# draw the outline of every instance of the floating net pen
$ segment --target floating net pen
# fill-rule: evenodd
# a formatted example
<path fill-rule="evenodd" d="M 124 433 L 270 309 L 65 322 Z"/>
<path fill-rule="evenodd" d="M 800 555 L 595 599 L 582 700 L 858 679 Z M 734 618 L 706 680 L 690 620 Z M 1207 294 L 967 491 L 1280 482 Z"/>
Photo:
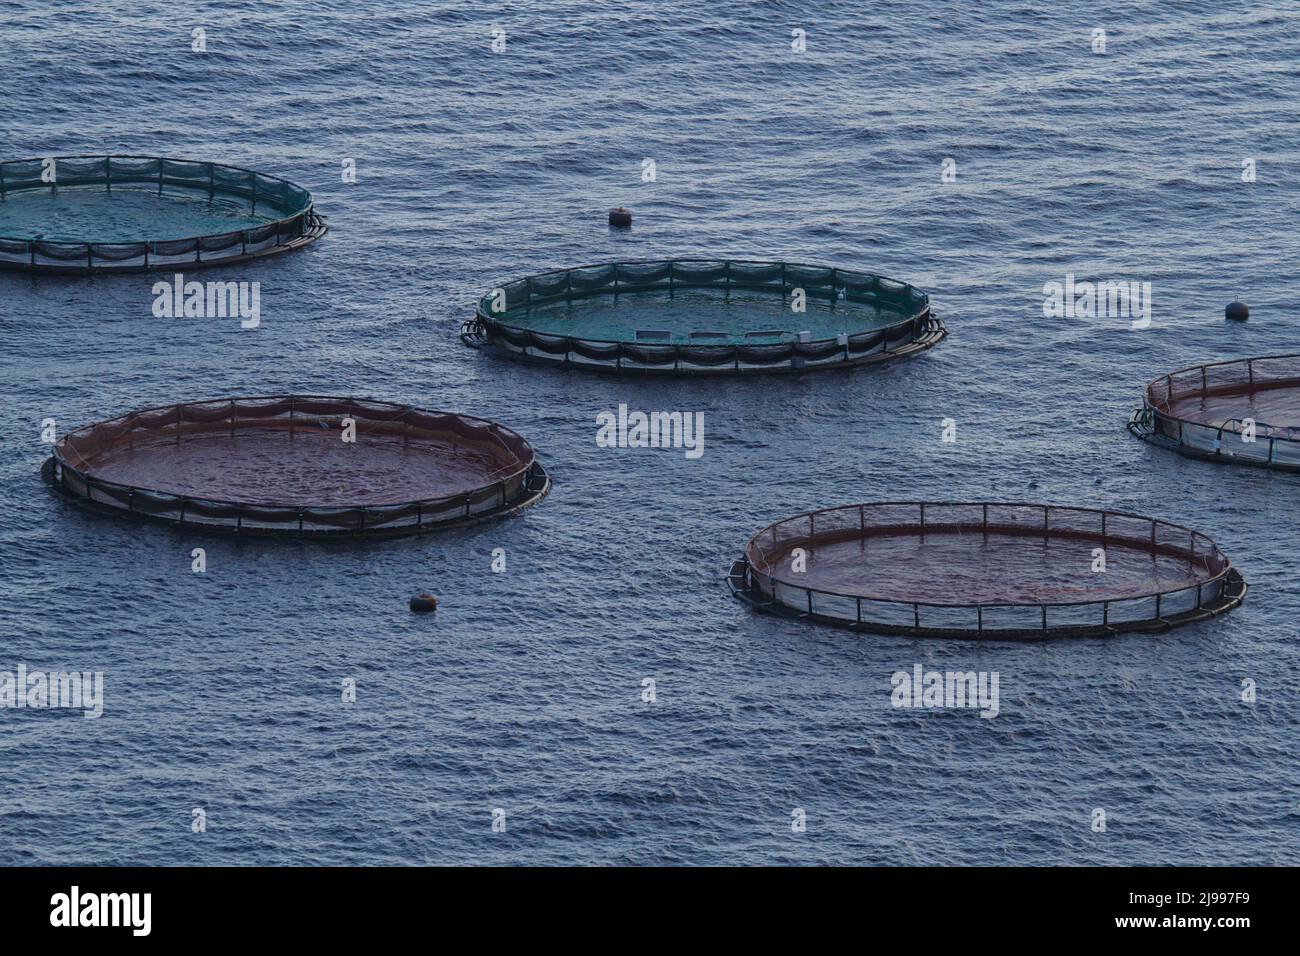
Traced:
<path fill-rule="evenodd" d="M 795 263 L 730 260 L 674 260 L 622 262 L 554 271 L 509 282 L 485 295 L 460 333 L 463 343 L 497 356 L 530 362 L 631 373 L 690 374 L 742 374 L 797 371 L 878 363 L 913 355 L 932 347 L 947 334 L 941 322 L 932 315 L 927 295 L 906 283 L 863 272 Z"/>
<path fill-rule="evenodd" d="M 64 499 L 94 512 L 148 518 L 190 528 L 250 535 L 385 537 L 419 533 L 512 514 L 540 500 L 550 489 L 549 477 L 526 439 L 504 426 L 475 417 L 365 399 L 301 395 L 282 395 L 185 403 L 146 409 L 78 429 L 60 438 L 43 470 L 44 477 Z"/>
<path fill-rule="evenodd" d="M 286 180 L 245 169 L 214 163 L 147 157 L 113 155 L 58 157 L 0 162 L 0 268 L 45 273 L 81 273 L 192 268 L 246 261 L 302 248 L 324 235 L 328 228 L 314 208 L 310 192 Z"/>
<path fill-rule="evenodd" d="M 1127 426 L 1134 435 L 1150 443 L 1195 458 L 1300 472 L 1300 355 L 1291 354 L 1250 358 L 1195 366 L 1175 371 L 1149 382 L 1145 390 L 1143 406 L 1134 412 Z"/>
<path fill-rule="evenodd" d="M 778 522 L 753 535 L 727 577 L 733 594 L 760 611 L 871 632 L 925 636 L 993 638 L 1106 635 L 1127 631 L 1157 631 L 1215 616 L 1241 604 L 1248 588 L 1225 554 L 1205 535 L 1178 525 L 1126 513 L 1036 504 L 891 502 L 854 505 L 801 514 Z"/>

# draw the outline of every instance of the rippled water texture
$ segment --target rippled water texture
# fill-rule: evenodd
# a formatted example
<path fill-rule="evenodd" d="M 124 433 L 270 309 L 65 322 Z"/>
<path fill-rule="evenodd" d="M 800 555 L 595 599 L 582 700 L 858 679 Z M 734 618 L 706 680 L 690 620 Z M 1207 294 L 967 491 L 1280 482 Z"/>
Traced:
<path fill-rule="evenodd" d="M 1300 386 L 1279 386 L 1254 391 L 1242 389 L 1224 394 L 1205 394 L 1178 399 L 1170 403 L 1168 411 L 1172 417 L 1217 426 L 1247 418 L 1279 428 L 1300 428 Z"/>
<path fill-rule="evenodd" d="M 367 435 L 363 429 L 352 443 L 343 442 L 339 429 L 310 431 L 302 429 L 292 437 L 286 429 L 248 429 L 232 436 L 208 435 L 180 442 L 158 441 L 116 447 L 92 460 L 89 471 L 94 476 L 113 483 L 168 493 L 227 501 L 350 507 L 381 505 L 440 498 L 484 488 L 497 479 L 506 466 L 488 449 L 432 440 L 404 441 L 400 438 Z"/>
<path fill-rule="evenodd" d="M 606 341 L 637 341 L 637 332 L 668 333 L 655 339 L 682 344 L 692 343 L 691 333 L 723 333 L 726 341 L 751 342 L 793 341 L 801 331 L 810 331 L 812 339 L 827 339 L 902 322 L 916 311 L 908 308 L 884 309 L 861 303 L 843 304 L 809 297 L 798 314 L 791 309 L 790 299 L 777 293 L 707 291 L 655 292 L 576 299 L 527 309 L 512 310 L 502 316 L 502 322 L 536 331 Z"/>
<path fill-rule="evenodd" d="M 120 188 L 110 192 L 100 187 L 66 187 L 55 192 L 42 189 L 11 193 L 0 205 L 0 235 L 15 239 L 41 238 L 51 241 L 106 243 L 129 243 L 198 237 L 256 227 L 274 218 L 250 213 L 249 203 L 193 196 L 177 190 L 160 194 L 147 190 Z"/>
<path fill-rule="evenodd" d="M 791 559 L 783 557 L 775 573 L 782 582 L 835 593 L 897 601 L 922 601 L 947 604 L 1074 602 L 1136 596 L 1193 584 L 1212 575 L 1185 559 L 1111 543 L 1105 550 L 1106 573 L 1092 573 L 1094 542 L 1075 539 L 1044 539 L 1021 535 L 967 533 L 931 535 L 881 535 L 808 547 L 803 569 L 791 574 Z"/>
<path fill-rule="evenodd" d="M 0 710 L 0 863 L 449 863 L 1296 864 L 1300 812 L 1296 703 L 1300 477 L 1196 462 L 1132 439 L 1122 425 L 1154 376 L 1201 361 L 1296 350 L 1300 10 L 1229 3 L 1099 4 L 746 3 L 402 5 L 336 0 L 227 5 L 0 1 L 0 46 L 12 87 L 0 102 L 0 154 L 19 157 L 105 151 L 212 159 L 285 177 L 312 190 L 333 231 L 307 250 L 198 277 L 261 282 L 261 321 L 154 318 L 150 275 L 67 280 L 0 274 L 0 375 L 5 397 L 0 465 L 0 668 L 103 670 L 105 713 Z M 43 419 L 61 430 L 184 398 L 293 392 L 358 394 L 494 418 L 529 438 L 555 479 L 551 496 L 516 519 L 428 538 L 342 545 L 219 539 L 105 520 L 58 502 L 38 481 Z M 1252 585 L 1244 606 L 1218 620 L 1158 635 L 1044 644 L 970 643 L 859 635 L 758 615 L 728 597 L 722 576 L 751 534 L 783 516 L 846 502 L 907 499 L 1040 501 L 1145 513 L 1207 532 Z M 608 260 L 724 256 L 832 264 L 898 277 L 929 293 L 952 335 L 921 357 L 885 368 L 750 380 L 621 379 L 493 360 L 463 347 L 455 335 L 481 295 L 512 277 Z M 913 668 L 999 672 L 1000 714 L 891 708 L 891 676 Z M 596 446 L 596 414 L 618 408 L 704 413 L 704 453 Z M 1151 320 L 1044 317 L 1044 285 L 1067 278 L 1151 282 Z M 411 615 L 406 599 L 425 588 L 441 598 L 437 614 Z M 636 214 L 631 232 L 610 232 L 605 212 L 622 204 Z M 1225 324 L 1222 307 L 1238 295 L 1251 305 L 1250 322 Z M 206 810 L 207 833 L 191 833 L 192 809 Z M 190 51 L 195 27 L 206 27 L 207 53 Z M 356 679 L 356 704 L 341 703 L 343 679 Z M 791 832 L 793 809 L 807 812 L 807 833 Z M 206 573 L 191 572 L 194 548 L 206 548 Z"/>

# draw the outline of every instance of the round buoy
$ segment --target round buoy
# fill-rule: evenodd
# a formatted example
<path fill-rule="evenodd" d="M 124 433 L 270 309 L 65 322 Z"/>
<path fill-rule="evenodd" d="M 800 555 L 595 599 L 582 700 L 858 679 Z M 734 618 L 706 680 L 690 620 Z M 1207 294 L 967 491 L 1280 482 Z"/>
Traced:
<path fill-rule="evenodd" d="M 609 225 L 616 228 L 630 228 L 632 223 L 632 215 L 630 211 L 623 207 L 617 207 L 609 211 Z"/>
<path fill-rule="evenodd" d="M 1225 319 L 1235 321 L 1246 321 L 1249 316 L 1249 309 L 1245 303 L 1239 301 L 1235 301 L 1225 306 Z"/>
<path fill-rule="evenodd" d="M 436 597 L 426 592 L 421 592 L 410 599 L 409 606 L 411 611 L 416 612 L 428 612 L 436 610 L 437 606 L 437 601 Z"/>

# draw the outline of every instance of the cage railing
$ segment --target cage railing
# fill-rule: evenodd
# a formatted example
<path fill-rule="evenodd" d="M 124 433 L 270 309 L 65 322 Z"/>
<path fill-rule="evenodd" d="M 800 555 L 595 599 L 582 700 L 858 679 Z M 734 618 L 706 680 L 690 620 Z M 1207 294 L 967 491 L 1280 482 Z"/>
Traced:
<path fill-rule="evenodd" d="M 779 289 L 786 296 L 796 289 L 828 298 L 832 304 L 843 294 L 846 301 L 875 301 L 882 298 L 912 303 L 916 310 L 908 317 L 916 318 L 925 313 L 930 298 L 909 283 L 872 273 L 811 264 L 745 259 L 680 258 L 668 260 L 628 260 L 571 267 L 532 275 L 503 284 L 499 289 L 523 284 L 525 297 L 523 302 L 511 303 L 507 294 L 506 308 L 499 311 L 493 308 L 494 293 L 490 292 L 479 299 L 478 310 L 479 317 L 501 324 L 503 315 L 518 308 L 607 294 L 626 294 L 633 292 L 695 288 L 747 289 L 773 292 Z M 663 270 L 663 274 L 630 282 L 621 279 L 620 270 L 634 267 Z M 574 289 L 573 275 L 608 269 L 610 278 Z M 766 280 L 733 276 L 735 266 L 776 271 Z M 693 266 L 699 268 L 713 266 L 714 278 L 677 272 Z M 791 269 L 825 275 L 825 281 L 807 279 L 798 282 Z M 536 292 L 537 284 L 563 277 L 563 284 L 548 292 Z"/>
<path fill-rule="evenodd" d="M 1248 391 L 1291 384 L 1300 385 L 1300 353 L 1288 353 L 1200 364 L 1172 371 L 1151 381 L 1146 388 L 1146 403 L 1167 415 L 1171 401 L 1203 394 L 1211 394 L 1244 390 Z M 1279 371 L 1268 368 L 1270 363 L 1290 363 L 1290 367 Z"/>
<path fill-rule="evenodd" d="M 54 463 L 54 481 L 63 492 L 90 501 L 96 501 L 95 492 L 115 500 L 125 497 L 128 503 L 125 512 L 172 520 L 181 525 L 190 524 L 224 528 L 220 522 L 201 520 L 197 515 L 210 511 L 212 517 L 235 519 L 235 531 L 253 527 L 282 528 L 297 523 L 297 531 L 302 534 L 306 524 L 358 531 L 400 528 L 426 528 L 470 518 L 479 513 L 473 510 L 474 505 L 496 500 L 486 511 L 505 508 L 512 502 L 539 490 L 548 478 L 536 461 L 520 472 L 476 491 L 394 504 L 345 506 L 289 505 L 249 501 L 234 501 L 191 495 L 177 495 L 99 479 L 56 459 Z M 137 499 L 172 506 L 170 510 L 147 510 L 136 504 Z M 509 491 L 515 477 L 521 478 L 512 497 Z M 393 522 L 413 516 L 415 520 L 397 524 Z M 69 480 L 69 475 L 75 477 L 80 486 Z"/>
<path fill-rule="evenodd" d="M 950 619 L 939 623 L 923 617 L 923 610 L 950 612 L 959 611 L 974 612 L 973 626 L 962 627 L 978 634 L 1006 631 L 1036 630 L 1046 633 L 1060 629 L 1087 627 L 1107 628 L 1130 621 L 1156 621 L 1163 618 L 1172 599 L 1182 594 L 1195 595 L 1195 599 L 1189 608 L 1179 609 L 1176 613 L 1201 610 L 1222 599 L 1236 571 L 1230 568 L 1206 581 L 1143 594 L 1083 601 L 1003 602 L 996 601 L 951 603 L 879 598 L 829 591 L 777 580 L 772 582 L 774 592 L 770 600 L 793 610 L 795 606 L 775 593 L 777 587 L 803 595 L 806 613 L 817 616 L 838 618 L 863 627 L 893 625 L 898 619 L 866 616 L 862 611 L 866 605 L 899 608 L 910 612 L 910 626 L 913 630 L 954 628 Z M 1037 611 L 1039 624 L 1032 628 L 991 626 L 985 616 L 996 610 Z M 856 609 L 854 619 L 828 613 L 816 607 L 815 598 L 842 599 L 853 602 Z M 1114 614 L 1115 607 L 1154 601 L 1154 613 L 1138 618 L 1117 619 Z M 1100 617 L 1089 621 L 1052 619 L 1051 610 L 1090 610 L 1100 613 Z M 746 567 L 746 587 L 753 587 L 753 568 Z"/>

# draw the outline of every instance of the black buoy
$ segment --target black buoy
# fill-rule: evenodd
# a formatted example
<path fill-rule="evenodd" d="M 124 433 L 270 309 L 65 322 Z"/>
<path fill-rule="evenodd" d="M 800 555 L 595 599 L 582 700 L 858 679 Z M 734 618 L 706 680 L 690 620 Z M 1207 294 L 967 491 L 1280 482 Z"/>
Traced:
<path fill-rule="evenodd" d="M 611 227 L 627 229 L 631 227 L 632 221 L 632 213 L 627 209 L 620 206 L 610 210 L 608 220 Z"/>
<path fill-rule="evenodd" d="M 426 592 L 421 592 L 410 599 L 409 606 L 411 611 L 416 612 L 428 612 L 435 611 L 437 607 L 437 601 L 436 597 Z"/>
<path fill-rule="evenodd" d="M 1225 319 L 1233 321 L 1246 321 L 1249 316 L 1249 310 L 1246 304 L 1240 301 L 1234 301 L 1225 306 Z"/>

